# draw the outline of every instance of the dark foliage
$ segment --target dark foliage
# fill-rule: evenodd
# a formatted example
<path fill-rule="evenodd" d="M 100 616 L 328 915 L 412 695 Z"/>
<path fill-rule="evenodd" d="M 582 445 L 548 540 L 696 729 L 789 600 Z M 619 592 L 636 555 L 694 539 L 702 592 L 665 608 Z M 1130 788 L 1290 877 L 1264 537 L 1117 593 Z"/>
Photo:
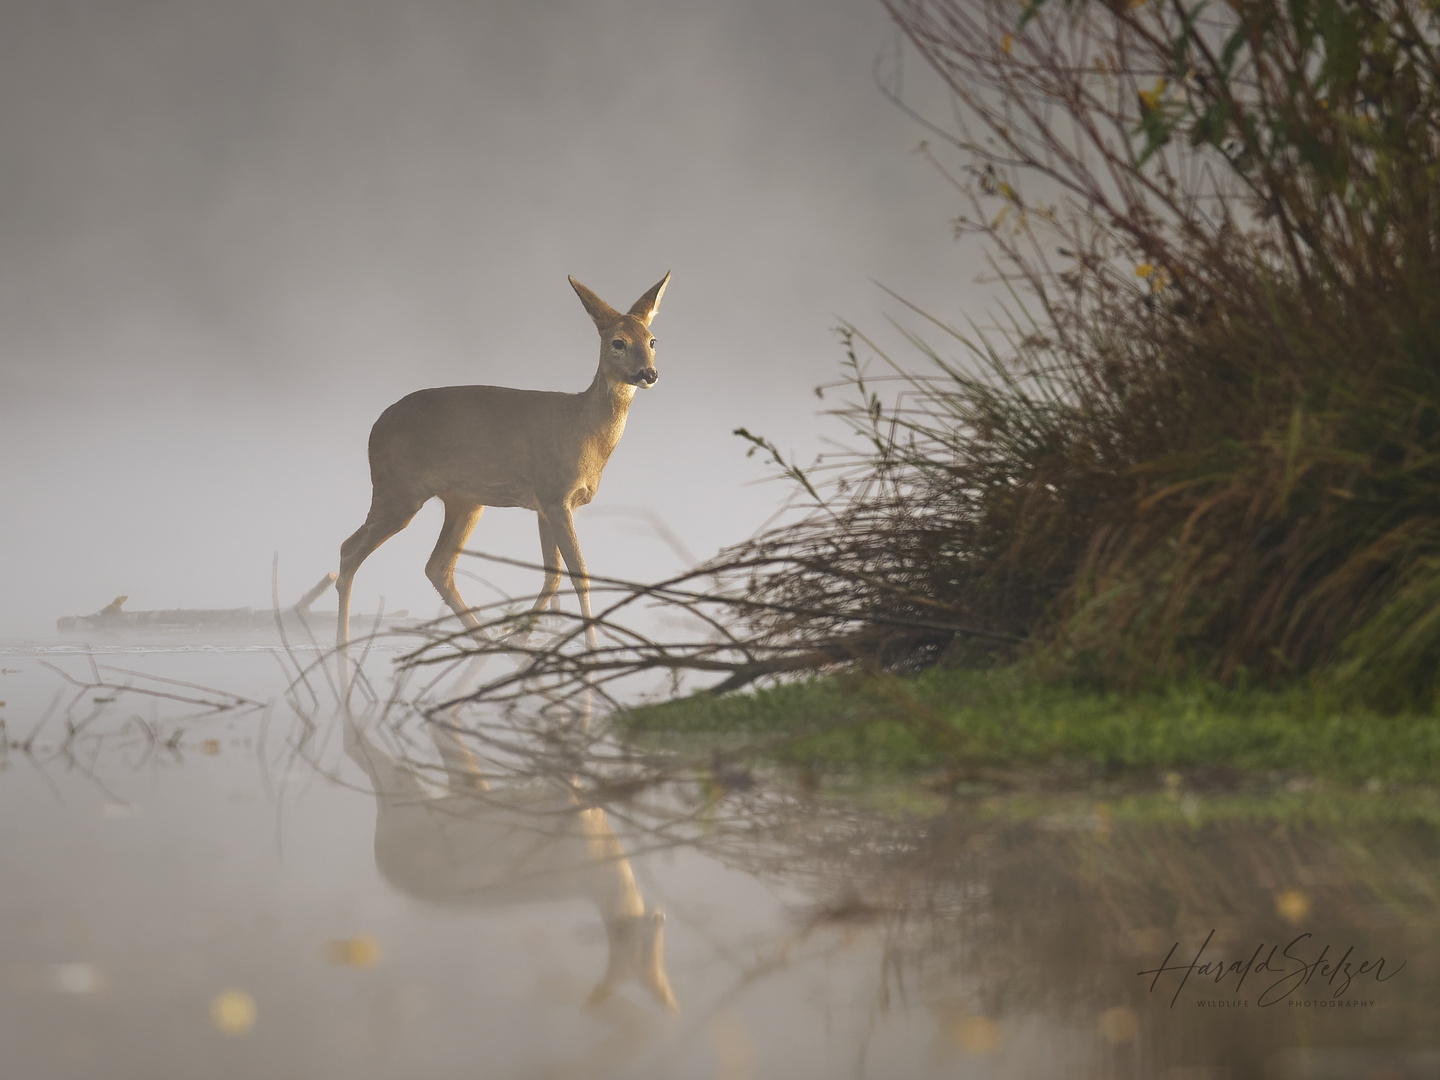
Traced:
<path fill-rule="evenodd" d="M 984 238 L 996 279 L 1012 291 L 1010 323 L 990 334 L 931 323 L 911 341 L 935 367 L 923 374 L 889 361 L 905 392 L 885 398 L 855 359 L 856 345 L 879 352 L 848 330 L 853 398 L 840 412 L 864 441 L 810 516 L 726 555 L 726 564 L 755 563 L 750 593 L 805 615 L 767 614 L 767 633 L 835 638 L 841 627 L 870 627 L 869 660 L 890 667 L 920 666 L 942 655 L 977 663 L 1011 656 L 1023 637 L 1067 671 L 1130 684 L 1189 670 L 1214 677 L 1284 679 L 1321 668 L 1368 701 L 1387 707 L 1433 705 L 1440 659 L 1440 3 L 1244 0 L 1232 4 L 1034 2 L 1023 8 L 996 0 L 883 0 L 905 35 L 952 92 L 958 107 L 927 150 L 969 202 L 956 230 Z M 932 633 L 886 633 L 887 622 L 930 621 Z"/>

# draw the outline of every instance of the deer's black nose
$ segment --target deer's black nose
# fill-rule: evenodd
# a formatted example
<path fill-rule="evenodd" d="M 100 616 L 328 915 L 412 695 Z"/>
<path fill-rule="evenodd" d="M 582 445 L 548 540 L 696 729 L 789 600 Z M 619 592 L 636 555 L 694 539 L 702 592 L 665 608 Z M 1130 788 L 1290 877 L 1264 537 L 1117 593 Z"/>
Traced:
<path fill-rule="evenodd" d="M 640 373 L 639 378 L 642 381 L 648 386 L 652 385 L 658 380 L 658 374 L 655 370 L 651 369 Z"/>

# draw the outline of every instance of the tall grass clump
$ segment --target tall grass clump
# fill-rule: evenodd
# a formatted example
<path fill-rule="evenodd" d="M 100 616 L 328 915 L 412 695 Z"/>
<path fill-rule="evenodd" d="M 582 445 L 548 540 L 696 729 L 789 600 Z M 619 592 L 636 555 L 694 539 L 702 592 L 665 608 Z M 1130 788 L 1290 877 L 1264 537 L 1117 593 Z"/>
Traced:
<path fill-rule="evenodd" d="M 956 107 L 942 122 L 914 113 L 934 133 L 926 149 L 966 202 L 956 231 L 978 235 L 1010 297 L 998 330 L 948 326 L 915 313 L 909 338 L 920 360 L 885 357 L 903 392 L 887 394 L 856 356 L 879 349 L 847 330 L 852 393 L 840 410 L 864 446 L 827 490 L 798 470 L 818 509 L 726 556 L 751 568 L 750 595 L 769 600 L 768 631 L 832 641 L 845 634 L 885 667 L 923 666 L 941 656 L 978 664 L 1036 649 L 1069 673 L 1121 686 L 1188 675 L 1279 683 L 1317 670 L 1366 703 L 1385 709 L 1433 707 L 1440 671 L 1440 4 L 1435 0 L 881 0 L 912 46 L 947 86 Z M 908 109 L 897 79 L 887 88 Z"/>

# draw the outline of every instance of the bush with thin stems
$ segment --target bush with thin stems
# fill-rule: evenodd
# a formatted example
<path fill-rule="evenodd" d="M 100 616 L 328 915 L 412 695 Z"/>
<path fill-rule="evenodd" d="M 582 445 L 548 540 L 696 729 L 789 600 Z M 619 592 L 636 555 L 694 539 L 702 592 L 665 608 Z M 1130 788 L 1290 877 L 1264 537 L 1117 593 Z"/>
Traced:
<path fill-rule="evenodd" d="M 1010 289 L 1009 319 L 997 334 L 925 320 L 909 340 L 933 366 L 924 372 L 887 357 L 907 392 L 883 401 L 854 357 L 859 335 L 846 331 L 854 394 L 840 411 L 863 441 L 813 514 L 750 545 L 775 557 L 752 593 L 853 618 L 921 613 L 995 634 L 957 648 L 915 635 L 879 658 L 889 666 L 1014 655 L 994 643 L 1023 637 L 1066 672 L 1130 685 L 1192 672 L 1215 678 L 1284 680 L 1321 669 L 1346 691 L 1380 707 L 1431 707 L 1440 675 L 1440 105 L 1440 3 L 1409 0 L 1138 1 L 882 0 L 910 43 L 950 91 L 956 109 L 942 124 L 913 112 L 934 133 L 925 148 L 967 203 L 956 232 L 981 238 L 996 279 Z M 804 634 L 815 624 L 779 619 L 771 630 Z M 898 79 L 885 87 L 907 109 Z"/>

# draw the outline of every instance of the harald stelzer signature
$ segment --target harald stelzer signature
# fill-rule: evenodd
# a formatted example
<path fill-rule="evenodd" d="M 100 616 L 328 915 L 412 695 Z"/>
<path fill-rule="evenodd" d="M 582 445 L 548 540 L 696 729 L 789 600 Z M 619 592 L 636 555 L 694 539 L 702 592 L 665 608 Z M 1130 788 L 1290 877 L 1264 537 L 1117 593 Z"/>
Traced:
<path fill-rule="evenodd" d="M 1208 979 L 1218 986 L 1232 975 L 1238 976 L 1232 991 L 1238 995 L 1250 974 L 1279 973 L 1280 977 L 1269 983 L 1256 999 L 1260 1007 L 1279 1004 L 1319 975 L 1333 990 L 1332 998 L 1344 997 L 1355 977 L 1370 976 L 1377 982 L 1386 982 L 1404 968 L 1405 960 L 1387 971 L 1385 958 L 1352 961 L 1353 945 L 1338 960 L 1326 961 L 1331 946 L 1325 945 L 1313 961 L 1307 961 L 1296 947 L 1314 935 L 1307 933 L 1300 934 L 1283 947 L 1272 945 L 1262 961 L 1266 946 L 1262 941 L 1248 960 L 1213 959 L 1202 962 L 1202 958 L 1216 932 L 1213 928 L 1189 963 L 1170 963 L 1181 943 L 1175 942 L 1160 967 L 1139 972 L 1140 976 L 1153 975 L 1149 991 L 1154 991 L 1162 975 L 1168 972 L 1182 973 L 1171 1002 L 1172 1009 L 1191 975 Z"/>

